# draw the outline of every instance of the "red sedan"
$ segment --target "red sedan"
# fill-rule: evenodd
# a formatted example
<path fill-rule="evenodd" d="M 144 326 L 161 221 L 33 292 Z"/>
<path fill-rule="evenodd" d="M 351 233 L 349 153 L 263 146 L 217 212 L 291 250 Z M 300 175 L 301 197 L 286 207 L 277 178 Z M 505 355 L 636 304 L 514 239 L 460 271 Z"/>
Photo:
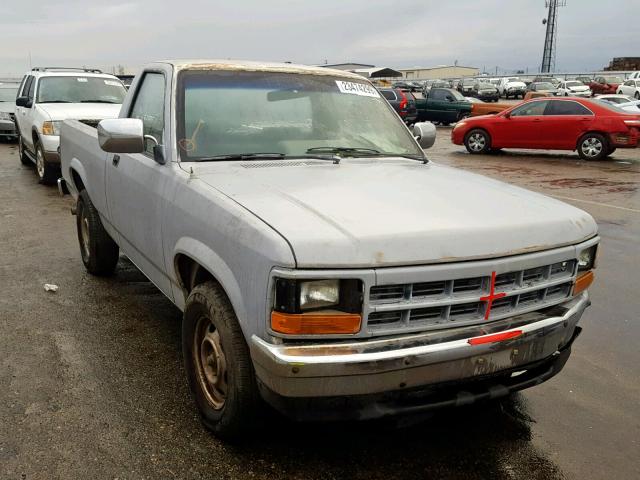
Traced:
<path fill-rule="evenodd" d="M 459 122 L 452 131 L 451 137 L 454 144 L 464 145 L 471 154 L 480 154 L 504 148 L 547 149 L 556 150 L 577 150 L 582 159 L 595 160 L 602 159 L 620 147 L 625 148 L 637 147 L 640 140 L 640 115 L 629 114 L 600 100 L 570 97 L 564 98 L 543 97 L 524 102 L 495 115 L 469 118 Z"/>

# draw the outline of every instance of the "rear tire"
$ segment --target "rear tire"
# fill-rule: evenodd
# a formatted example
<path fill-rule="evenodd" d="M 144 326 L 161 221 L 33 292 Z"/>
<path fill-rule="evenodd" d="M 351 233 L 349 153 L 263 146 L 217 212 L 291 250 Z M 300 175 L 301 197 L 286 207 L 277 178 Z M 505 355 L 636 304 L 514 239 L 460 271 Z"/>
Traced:
<path fill-rule="evenodd" d="M 255 427 L 262 405 L 259 394 L 254 369 L 246 342 L 230 302 L 221 287 L 213 281 L 208 281 L 193 288 L 186 301 L 182 329 L 182 343 L 184 363 L 189 386 L 200 413 L 203 424 L 215 434 L 221 438 L 232 440 L 238 439 Z"/>
<path fill-rule="evenodd" d="M 464 139 L 464 144 L 468 152 L 472 154 L 484 154 L 488 153 L 491 149 L 491 140 L 489 134 L 485 130 L 479 129 L 474 129 L 467 133 Z"/>
<path fill-rule="evenodd" d="M 53 185 L 57 180 L 59 169 L 57 165 L 53 165 L 46 161 L 43 148 L 41 143 L 37 140 L 36 147 L 36 171 L 38 175 L 40 183 L 46 185 Z"/>
<path fill-rule="evenodd" d="M 119 247 L 109 235 L 104 228 L 101 222 L 98 212 L 93 205 L 87 191 L 83 189 L 80 193 L 77 201 L 76 214 L 77 231 L 82 260 L 88 272 L 93 275 L 100 276 L 107 276 L 112 275 L 116 267 L 119 257 Z"/>
<path fill-rule="evenodd" d="M 585 160 L 601 160 L 609 154 L 610 148 L 607 141 L 603 135 L 596 133 L 587 133 L 578 141 L 577 150 L 581 158 Z"/>

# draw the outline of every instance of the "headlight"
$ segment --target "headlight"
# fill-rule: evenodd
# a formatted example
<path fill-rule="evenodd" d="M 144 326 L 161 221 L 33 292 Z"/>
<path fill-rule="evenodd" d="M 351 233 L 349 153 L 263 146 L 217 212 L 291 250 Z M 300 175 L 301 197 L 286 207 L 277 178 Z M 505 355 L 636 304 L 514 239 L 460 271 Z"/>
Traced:
<path fill-rule="evenodd" d="M 290 335 L 345 334 L 351 335 L 360 331 L 363 294 L 362 282 L 357 279 L 326 279 L 302 280 L 278 278 L 275 281 L 275 296 L 271 318 L 271 330 L 275 332 Z"/>
<path fill-rule="evenodd" d="M 0 112 L 0 119 L 3 120 L 11 120 L 11 117 L 9 113 L 7 112 Z"/>
<path fill-rule="evenodd" d="M 592 246 L 579 252 L 578 257 L 578 272 L 590 270 L 596 267 L 597 249 L 597 245 Z"/>
<path fill-rule="evenodd" d="M 62 122 L 60 121 L 45 121 L 42 126 L 42 134 L 45 135 L 60 135 L 60 126 Z"/>

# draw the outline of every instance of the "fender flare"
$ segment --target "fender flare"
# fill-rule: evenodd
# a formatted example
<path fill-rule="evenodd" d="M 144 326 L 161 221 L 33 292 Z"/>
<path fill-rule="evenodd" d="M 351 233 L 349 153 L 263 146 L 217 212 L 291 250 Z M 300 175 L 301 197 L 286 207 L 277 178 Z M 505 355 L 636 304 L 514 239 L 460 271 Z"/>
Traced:
<path fill-rule="evenodd" d="M 180 276 L 176 259 L 179 254 L 185 255 L 207 270 L 222 287 L 230 301 L 240 324 L 241 328 L 247 326 L 247 314 L 240 287 L 234 274 L 225 261 L 210 248 L 200 241 L 190 237 L 181 237 L 176 243 L 172 253 L 172 274 L 179 285 Z"/>
<path fill-rule="evenodd" d="M 91 197 L 91 189 L 89 185 L 88 178 L 84 167 L 82 163 L 78 158 L 74 157 L 70 161 L 68 169 L 68 174 L 67 183 L 71 184 L 78 194 L 80 193 L 80 190 L 76 184 L 71 171 L 75 171 L 80 177 L 85 188 Z"/>

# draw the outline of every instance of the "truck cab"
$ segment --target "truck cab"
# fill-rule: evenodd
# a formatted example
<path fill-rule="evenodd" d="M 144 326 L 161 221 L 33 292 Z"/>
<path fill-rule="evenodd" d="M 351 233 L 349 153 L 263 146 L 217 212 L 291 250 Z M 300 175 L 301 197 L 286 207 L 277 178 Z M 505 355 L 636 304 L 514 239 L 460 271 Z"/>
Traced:
<path fill-rule="evenodd" d="M 416 107 L 418 111 L 417 121 L 422 122 L 427 121 L 440 123 L 444 125 L 448 125 L 456 122 L 468 116 L 471 111 L 471 106 L 470 102 L 466 100 L 464 96 L 454 89 L 446 88 L 436 88 L 434 87 L 423 93 L 423 98 L 416 98 Z"/>

